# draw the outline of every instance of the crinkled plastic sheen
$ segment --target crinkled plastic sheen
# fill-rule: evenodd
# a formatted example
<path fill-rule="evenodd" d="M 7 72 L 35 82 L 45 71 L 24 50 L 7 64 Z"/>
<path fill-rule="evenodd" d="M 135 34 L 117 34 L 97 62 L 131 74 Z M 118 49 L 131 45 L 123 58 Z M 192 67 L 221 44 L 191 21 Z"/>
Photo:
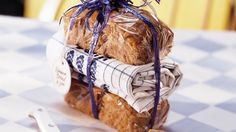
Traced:
<path fill-rule="evenodd" d="M 153 61 L 152 35 L 147 25 L 142 21 L 136 17 L 129 13 L 123 12 L 125 10 L 121 9 L 117 11 L 113 11 L 109 17 L 109 21 L 107 26 L 102 32 L 95 50 L 95 54 L 96 53 L 110 57 L 114 58 L 128 64 L 136 65 L 145 64 Z M 75 24 L 73 28 L 69 33 L 67 43 L 71 45 L 76 45 L 84 49 L 89 49 L 90 43 L 92 36 L 92 32 L 87 29 L 85 25 L 85 17 L 88 11 L 83 11 L 76 19 Z M 162 58 L 168 54 L 171 51 L 173 38 L 174 36 L 173 32 L 162 22 L 154 17 L 148 12 L 144 10 L 138 9 L 137 8 L 138 12 L 150 20 L 154 25 L 158 33 L 158 37 L 160 52 L 160 58 Z M 70 22 L 71 17 L 75 11 L 75 9 L 73 9 L 66 13 L 63 18 L 65 32 L 67 33 Z M 92 30 L 94 24 L 96 20 L 97 12 L 95 12 L 89 20 L 90 25 Z"/>
<path fill-rule="evenodd" d="M 128 104 L 125 100 L 116 95 L 106 92 L 99 88 L 95 87 L 94 90 L 95 97 L 99 110 L 99 119 L 103 122 L 112 127 L 116 129 L 120 132 L 143 132 L 148 131 L 148 124 L 150 119 L 151 111 L 147 112 L 139 113 L 137 112 L 130 106 Z M 87 84 L 86 84 L 82 82 L 78 82 L 78 80 L 74 80 L 73 79 L 71 88 L 67 95 L 65 97 L 65 101 L 72 107 L 88 115 L 93 116 L 91 108 L 91 102 Z M 169 104 L 167 100 L 162 100 L 158 106 L 158 111 L 156 120 L 153 129 L 160 129 L 165 122 L 167 118 L 167 116 L 169 109 Z"/>

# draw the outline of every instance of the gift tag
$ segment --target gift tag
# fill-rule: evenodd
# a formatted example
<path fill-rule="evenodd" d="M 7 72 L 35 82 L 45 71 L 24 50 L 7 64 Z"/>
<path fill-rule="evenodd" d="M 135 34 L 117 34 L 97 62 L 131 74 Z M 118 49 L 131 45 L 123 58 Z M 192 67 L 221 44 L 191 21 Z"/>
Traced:
<path fill-rule="evenodd" d="M 64 94 L 68 93 L 71 85 L 71 74 L 70 67 L 67 61 L 63 58 L 60 58 L 56 60 L 54 65 L 53 66 L 53 82 L 54 86 L 57 90 L 58 91 L 63 94 Z"/>

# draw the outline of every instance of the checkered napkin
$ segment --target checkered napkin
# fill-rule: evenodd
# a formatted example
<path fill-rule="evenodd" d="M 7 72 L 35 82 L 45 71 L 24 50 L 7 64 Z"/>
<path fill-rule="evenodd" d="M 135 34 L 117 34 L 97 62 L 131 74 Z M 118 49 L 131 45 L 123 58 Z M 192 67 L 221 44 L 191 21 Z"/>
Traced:
<path fill-rule="evenodd" d="M 142 112 L 150 110 L 153 106 L 155 91 L 155 75 L 153 63 L 148 63 L 150 64 L 136 66 L 127 64 L 114 59 L 108 59 L 103 56 L 95 54 L 94 61 L 91 68 L 92 74 L 92 80 L 96 86 L 102 88 L 106 88 L 110 92 L 114 94 L 118 95 L 123 98 L 138 112 Z M 63 53 L 65 58 L 70 58 L 72 63 L 73 69 L 77 72 L 86 76 L 87 74 L 86 69 L 87 67 L 88 53 L 81 49 L 66 47 L 64 51 L 63 48 L 64 36 L 62 32 L 58 32 L 58 33 L 54 35 L 47 46 L 47 58 L 53 62 L 57 55 L 61 55 Z M 179 85 L 182 75 L 178 65 L 170 59 L 166 58 L 161 60 L 161 99 L 166 99 L 175 89 Z M 87 82 L 86 77 L 82 77 L 83 81 Z"/>

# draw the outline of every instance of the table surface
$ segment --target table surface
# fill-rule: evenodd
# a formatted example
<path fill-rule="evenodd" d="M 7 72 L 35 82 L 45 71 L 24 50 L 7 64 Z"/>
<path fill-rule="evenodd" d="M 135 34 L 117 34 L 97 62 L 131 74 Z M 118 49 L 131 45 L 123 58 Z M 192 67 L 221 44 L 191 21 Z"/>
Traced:
<path fill-rule="evenodd" d="M 52 87 L 52 83 L 51 72 L 45 56 L 45 52 L 47 40 L 55 33 L 58 27 L 58 23 L 44 23 L 32 20 L 10 17 L 0 16 L 0 132 L 31 132 L 38 131 L 38 127 L 34 120 L 30 119 L 27 114 L 30 109 L 35 106 L 41 106 L 45 107 L 62 132 L 79 131 L 86 130 L 81 126 L 90 127 L 100 127 L 109 130 L 105 125 L 82 114 L 73 110 L 66 105 L 63 100 L 63 95 L 58 94 Z M 168 120 L 164 129 L 169 132 L 199 132 L 236 131 L 236 36 L 236 32 L 219 32 L 197 31 L 176 30 L 173 51 L 172 49 L 171 57 L 180 63 L 184 76 L 181 86 L 170 98 L 171 109 Z"/>

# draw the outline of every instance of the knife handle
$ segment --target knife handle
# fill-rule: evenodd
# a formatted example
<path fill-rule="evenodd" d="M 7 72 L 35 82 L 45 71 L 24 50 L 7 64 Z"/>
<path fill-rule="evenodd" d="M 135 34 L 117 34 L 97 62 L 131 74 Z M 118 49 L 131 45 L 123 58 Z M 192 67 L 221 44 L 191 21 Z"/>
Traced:
<path fill-rule="evenodd" d="M 52 120 L 50 117 L 48 113 L 44 108 L 40 107 L 36 107 L 32 109 L 29 113 L 29 117 L 34 118 L 36 121 L 38 125 L 41 132 L 60 132 L 59 128 L 56 125 Z"/>

